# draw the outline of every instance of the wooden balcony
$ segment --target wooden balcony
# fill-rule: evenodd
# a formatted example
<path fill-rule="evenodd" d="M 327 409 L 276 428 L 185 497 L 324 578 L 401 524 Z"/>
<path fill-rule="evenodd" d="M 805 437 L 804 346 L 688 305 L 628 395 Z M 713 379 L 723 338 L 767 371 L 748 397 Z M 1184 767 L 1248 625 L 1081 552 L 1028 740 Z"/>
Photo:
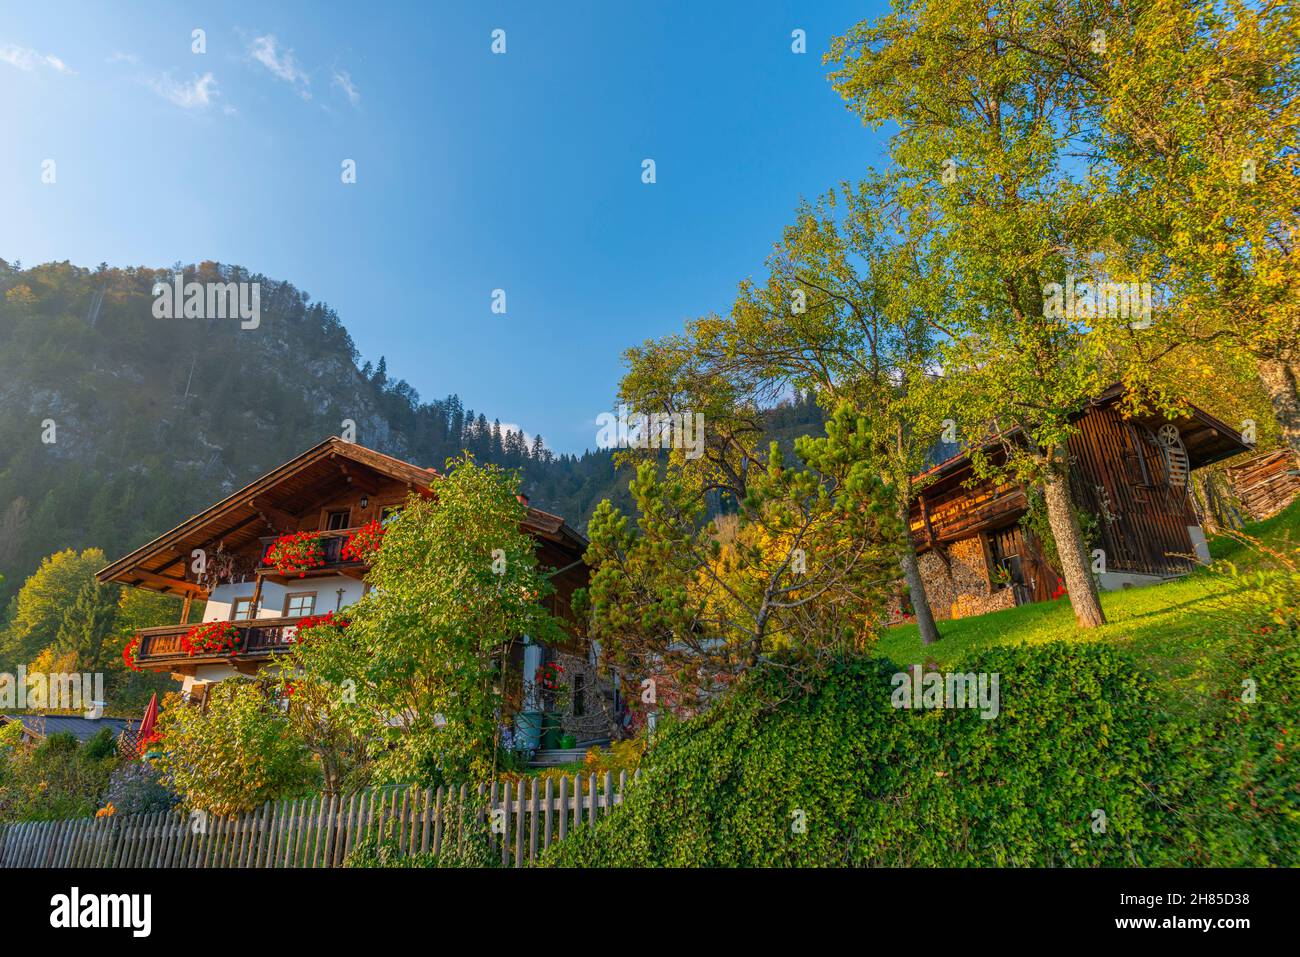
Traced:
<path fill-rule="evenodd" d="M 290 648 L 299 618 L 280 618 L 251 619 L 231 622 L 240 634 L 236 655 L 206 652 L 190 655 L 182 644 L 181 638 L 195 627 L 195 623 L 180 624 L 141 629 L 139 633 L 142 639 L 137 654 L 137 662 L 143 670 L 175 670 L 179 665 L 249 661 L 264 661 L 276 652 L 283 652 Z"/>
<path fill-rule="evenodd" d="M 996 488 L 985 486 L 972 490 L 959 487 L 932 501 L 922 495 L 912 509 L 910 529 L 913 544 L 919 551 L 938 545 L 947 545 L 983 531 L 1003 527 L 1019 518 L 1029 506 L 1023 491 L 1012 483 L 1004 483 Z"/>
<path fill-rule="evenodd" d="M 346 559 L 343 555 L 343 548 L 349 536 L 356 532 L 357 528 L 318 532 L 324 553 L 325 565 L 305 571 L 304 575 L 281 575 L 274 567 L 264 564 L 267 553 L 278 536 L 260 537 L 261 553 L 256 574 L 265 580 L 287 585 L 308 578 L 343 575 L 361 580 L 370 567 L 368 563 Z"/>

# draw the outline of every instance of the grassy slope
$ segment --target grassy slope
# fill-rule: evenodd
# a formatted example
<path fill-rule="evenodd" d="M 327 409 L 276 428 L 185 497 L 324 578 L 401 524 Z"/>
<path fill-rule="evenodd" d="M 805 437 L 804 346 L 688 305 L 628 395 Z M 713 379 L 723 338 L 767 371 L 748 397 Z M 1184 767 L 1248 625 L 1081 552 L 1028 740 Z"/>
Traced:
<path fill-rule="evenodd" d="M 900 625 L 885 632 L 876 649 L 902 665 L 932 661 L 945 669 L 959 664 L 975 650 L 997 645 L 1035 644 L 1057 640 L 1110 642 L 1128 648 L 1151 661 L 1177 683 L 1197 686 L 1197 676 L 1211 666 L 1222 643 L 1216 625 L 1231 611 L 1227 604 L 1242 587 L 1230 579 L 1203 569 L 1182 579 L 1148 587 L 1102 594 L 1102 602 L 1109 624 L 1088 633 L 1076 630 L 1068 599 L 1028 605 L 965 619 L 940 623 L 941 640 L 928 647 L 921 646 L 915 625 Z M 1275 548 L 1294 550 L 1300 546 L 1300 499 L 1269 520 L 1248 526 L 1245 531 Z M 1213 557 L 1248 567 L 1255 559 L 1255 552 L 1234 540 L 1219 536 L 1210 543 Z"/>

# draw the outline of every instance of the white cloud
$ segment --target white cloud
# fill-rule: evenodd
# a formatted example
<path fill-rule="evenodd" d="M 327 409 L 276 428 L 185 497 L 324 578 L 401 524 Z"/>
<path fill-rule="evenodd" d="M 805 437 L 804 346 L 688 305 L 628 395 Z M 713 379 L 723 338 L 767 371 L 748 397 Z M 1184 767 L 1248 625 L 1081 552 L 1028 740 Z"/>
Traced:
<path fill-rule="evenodd" d="M 128 64 L 135 65 L 139 63 L 139 57 L 132 53 L 119 51 L 115 51 L 107 60 L 108 63 L 113 64 L 123 62 Z"/>
<path fill-rule="evenodd" d="M 353 107 L 358 106 L 361 97 L 350 76 L 347 71 L 342 71 L 335 69 L 333 75 L 333 84 L 340 87 Z"/>
<path fill-rule="evenodd" d="M 51 54 L 43 54 L 35 50 L 18 46 L 13 44 L 0 45 L 0 62 L 4 62 L 21 70 L 30 72 L 38 66 L 44 66 L 61 73 L 71 74 L 75 72 L 68 67 L 60 58 Z"/>
<path fill-rule="evenodd" d="M 294 57 L 292 50 L 280 50 L 275 35 L 265 35 L 253 39 L 248 48 L 248 54 L 279 78 L 291 84 L 303 99 L 310 99 L 310 77 L 298 64 Z"/>
<path fill-rule="evenodd" d="M 219 94 L 216 89 L 217 81 L 212 73 L 208 72 L 188 83 L 174 81 L 167 72 L 158 77 L 149 79 L 147 83 L 156 93 L 176 105 L 186 109 L 202 109 L 208 107 Z"/>
<path fill-rule="evenodd" d="M 524 431 L 520 425 L 516 423 L 501 423 L 501 432 L 503 440 L 507 432 L 516 432 L 522 435 L 526 444 L 531 448 L 533 440 L 533 436 Z"/>

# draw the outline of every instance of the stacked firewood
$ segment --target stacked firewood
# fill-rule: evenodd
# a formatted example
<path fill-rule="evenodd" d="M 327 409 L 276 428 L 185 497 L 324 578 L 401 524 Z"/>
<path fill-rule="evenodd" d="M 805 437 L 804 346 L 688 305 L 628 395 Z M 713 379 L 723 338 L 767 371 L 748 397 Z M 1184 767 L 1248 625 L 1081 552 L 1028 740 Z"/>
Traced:
<path fill-rule="evenodd" d="M 1279 450 L 1260 454 L 1224 470 L 1236 496 L 1253 520 L 1262 520 L 1280 512 L 1300 494 L 1300 463 L 1291 451 Z"/>

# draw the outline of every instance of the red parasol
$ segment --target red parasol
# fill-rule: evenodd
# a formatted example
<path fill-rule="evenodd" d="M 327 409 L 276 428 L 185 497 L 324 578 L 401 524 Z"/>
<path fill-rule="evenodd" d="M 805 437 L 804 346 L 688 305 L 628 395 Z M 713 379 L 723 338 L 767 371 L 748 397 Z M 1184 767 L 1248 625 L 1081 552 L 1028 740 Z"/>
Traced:
<path fill-rule="evenodd" d="M 143 753 L 147 742 L 152 735 L 157 721 L 159 711 L 157 695 L 154 692 L 147 707 L 138 732 L 138 753 Z"/>

